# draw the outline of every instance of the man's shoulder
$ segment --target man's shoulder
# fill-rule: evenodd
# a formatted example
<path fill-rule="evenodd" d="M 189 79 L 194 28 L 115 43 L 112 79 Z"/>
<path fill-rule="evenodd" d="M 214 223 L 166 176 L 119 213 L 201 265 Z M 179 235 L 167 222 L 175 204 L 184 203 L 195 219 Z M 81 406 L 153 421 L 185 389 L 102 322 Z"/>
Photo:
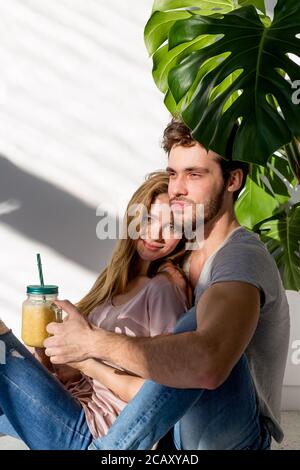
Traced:
<path fill-rule="evenodd" d="M 267 249 L 265 245 L 260 239 L 258 235 L 242 227 L 235 231 L 232 235 L 220 249 L 216 253 L 209 266 L 212 276 L 221 273 L 226 274 L 230 279 L 231 275 L 235 276 L 239 273 L 248 278 L 251 275 L 260 278 L 263 272 L 265 276 L 269 276 L 278 279 L 278 270 L 274 259 Z"/>
<path fill-rule="evenodd" d="M 257 234 L 248 230 L 244 227 L 240 227 L 239 229 L 234 232 L 220 248 L 216 254 L 222 256 L 226 253 L 232 253 L 236 255 L 241 255 L 245 254 L 254 255 L 257 253 L 257 255 L 266 257 L 273 260 L 265 245 Z"/>

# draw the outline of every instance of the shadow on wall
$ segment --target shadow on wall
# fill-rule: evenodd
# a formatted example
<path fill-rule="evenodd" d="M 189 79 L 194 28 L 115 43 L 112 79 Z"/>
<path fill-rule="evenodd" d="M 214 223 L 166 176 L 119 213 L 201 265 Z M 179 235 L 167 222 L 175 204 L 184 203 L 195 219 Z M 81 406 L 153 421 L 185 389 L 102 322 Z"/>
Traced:
<path fill-rule="evenodd" d="M 72 261 L 88 269 L 98 273 L 106 264 L 109 259 L 116 240 L 99 240 L 96 235 L 96 227 L 101 218 L 96 215 L 96 209 L 50 183 L 40 179 L 20 169 L 4 157 L 0 155 L 0 205 L 2 205 L 2 215 L 0 212 L 0 220 L 9 226 L 31 239 L 43 243 Z M 4 201 L 12 201 L 10 211 L 9 204 L 4 205 Z"/>

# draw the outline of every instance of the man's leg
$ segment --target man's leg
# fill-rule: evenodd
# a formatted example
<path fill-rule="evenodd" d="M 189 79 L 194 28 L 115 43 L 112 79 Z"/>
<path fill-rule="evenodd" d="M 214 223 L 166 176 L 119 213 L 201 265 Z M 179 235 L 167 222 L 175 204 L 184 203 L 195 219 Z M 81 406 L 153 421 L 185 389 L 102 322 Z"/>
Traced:
<path fill-rule="evenodd" d="M 187 411 L 176 425 L 174 435 L 176 447 L 186 450 L 198 449 L 202 450 L 235 449 L 261 449 L 270 446 L 269 433 L 264 427 L 260 417 L 254 388 L 246 356 L 244 354 L 234 368 L 228 378 L 221 386 L 214 390 L 204 390 L 195 404 Z"/>
<path fill-rule="evenodd" d="M 86 449 L 91 441 L 92 437 L 86 422 L 84 410 L 81 405 L 45 367 L 39 363 L 20 341 L 9 331 L 0 335 L 0 340 L 5 346 L 5 359 L 0 361 L 0 432 L 11 434 L 12 428 L 18 437 L 22 439 L 31 449 L 53 450 Z M 11 423 L 11 429 L 7 424 Z"/>
<path fill-rule="evenodd" d="M 261 431 L 254 390 L 246 357 L 242 356 L 223 385 L 216 390 L 212 391 L 201 389 L 177 389 L 161 385 L 151 381 L 146 381 L 138 394 L 128 404 L 110 429 L 107 435 L 94 441 L 89 448 L 90 450 L 105 449 L 150 449 L 184 416 L 183 420 L 176 426 L 175 441 L 177 447 L 185 449 L 211 448 L 230 449 L 252 447 L 259 439 Z M 196 321 L 195 306 L 181 318 L 176 327 L 174 334 L 196 330 Z M 192 410 L 196 411 L 195 417 Z"/>

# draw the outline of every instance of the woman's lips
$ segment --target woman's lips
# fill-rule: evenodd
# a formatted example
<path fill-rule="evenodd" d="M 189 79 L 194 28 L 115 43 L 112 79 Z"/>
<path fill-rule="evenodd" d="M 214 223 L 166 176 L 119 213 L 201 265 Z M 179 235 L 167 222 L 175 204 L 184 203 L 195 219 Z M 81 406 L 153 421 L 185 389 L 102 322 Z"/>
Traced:
<path fill-rule="evenodd" d="M 156 251 L 160 249 L 161 247 L 162 249 L 162 246 L 154 245 L 149 243 L 144 240 L 143 241 L 143 242 L 146 248 L 150 250 L 151 251 Z"/>

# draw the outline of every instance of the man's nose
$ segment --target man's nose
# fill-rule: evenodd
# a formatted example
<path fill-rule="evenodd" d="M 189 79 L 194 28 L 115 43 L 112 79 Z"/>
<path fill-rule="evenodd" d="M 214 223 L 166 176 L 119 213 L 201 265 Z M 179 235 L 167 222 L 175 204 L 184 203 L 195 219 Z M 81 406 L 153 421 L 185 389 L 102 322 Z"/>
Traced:
<path fill-rule="evenodd" d="M 185 197 L 188 193 L 188 192 L 185 179 L 184 177 L 177 177 L 176 180 L 172 181 L 171 190 L 173 198 L 174 197 L 184 195 Z"/>

